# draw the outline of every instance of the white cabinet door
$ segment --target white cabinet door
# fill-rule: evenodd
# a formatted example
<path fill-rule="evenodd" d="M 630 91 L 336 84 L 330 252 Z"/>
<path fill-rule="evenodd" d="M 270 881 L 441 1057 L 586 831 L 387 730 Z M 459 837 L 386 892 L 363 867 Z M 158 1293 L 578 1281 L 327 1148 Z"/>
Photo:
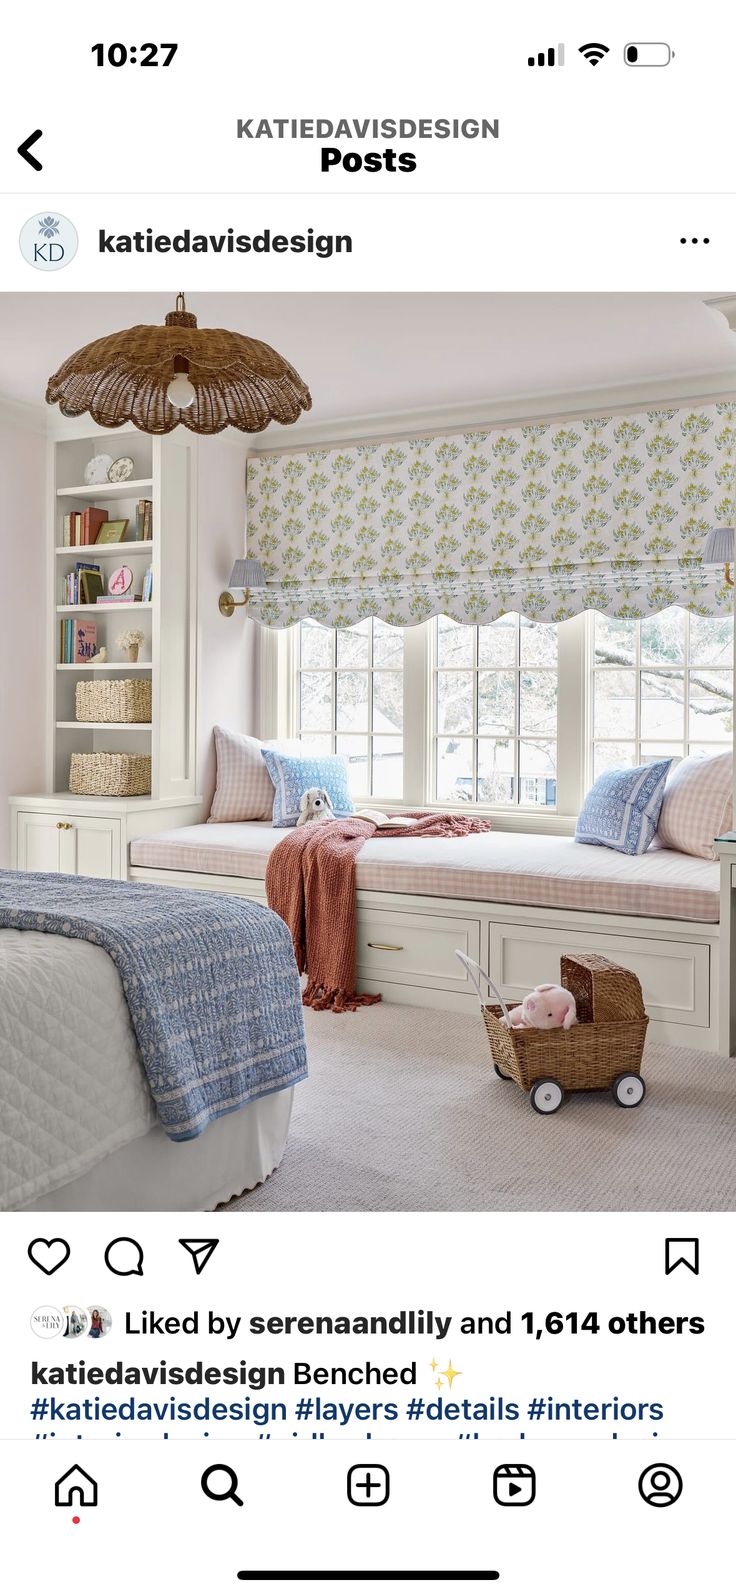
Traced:
<path fill-rule="evenodd" d="M 58 872 L 60 868 L 60 840 L 61 834 L 54 816 L 38 813 L 19 813 L 17 818 L 18 830 L 18 869 L 34 872 Z"/>
<path fill-rule="evenodd" d="M 120 820 L 114 819 L 80 817 L 73 820 L 75 844 L 75 867 L 71 873 L 107 879 L 118 879 L 122 877 Z"/>
<path fill-rule="evenodd" d="M 121 879 L 123 874 L 121 822 L 119 818 L 70 813 L 62 815 L 28 812 L 18 814 L 18 867 L 23 870 L 83 875 L 106 879 Z"/>

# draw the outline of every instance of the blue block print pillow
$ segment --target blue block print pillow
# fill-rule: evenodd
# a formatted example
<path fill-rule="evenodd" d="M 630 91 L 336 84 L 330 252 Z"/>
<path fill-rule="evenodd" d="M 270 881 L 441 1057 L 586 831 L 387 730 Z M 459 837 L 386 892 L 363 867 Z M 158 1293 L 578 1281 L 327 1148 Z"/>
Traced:
<path fill-rule="evenodd" d="M 324 789 L 330 798 L 336 817 L 344 817 L 355 812 L 349 789 L 347 764 L 343 757 L 335 756 L 298 756 L 288 755 L 264 747 L 261 751 L 275 789 L 272 823 L 274 827 L 292 827 L 296 825 L 301 797 L 308 788 L 317 787 Z"/>
<path fill-rule="evenodd" d="M 655 834 L 664 793 L 666 778 L 673 759 L 666 759 L 631 769 L 612 769 L 603 773 L 588 792 L 577 822 L 575 840 L 581 843 L 603 846 L 628 855 L 638 855 L 646 851 Z"/>

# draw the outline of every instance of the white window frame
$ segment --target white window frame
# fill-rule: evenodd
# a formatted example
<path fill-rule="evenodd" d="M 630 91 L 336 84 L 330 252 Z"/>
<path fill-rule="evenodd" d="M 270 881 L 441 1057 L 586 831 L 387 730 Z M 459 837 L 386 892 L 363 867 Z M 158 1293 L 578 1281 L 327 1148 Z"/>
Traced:
<path fill-rule="evenodd" d="M 559 632 L 558 677 L 558 762 L 556 807 L 472 805 L 472 812 L 490 816 L 499 829 L 571 834 L 585 790 L 584 747 L 576 729 L 582 716 L 585 691 L 584 617 L 580 615 Z M 430 795 L 433 789 L 433 709 L 435 654 L 435 629 L 431 621 L 404 630 L 404 794 L 402 800 L 386 800 L 359 793 L 359 801 L 377 803 L 387 810 L 411 807 L 467 813 L 471 805 L 435 801 Z M 298 728 L 298 681 L 299 637 L 296 625 L 283 632 L 257 626 L 258 706 L 258 734 L 265 739 L 296 737 Z"/>
<path fill-rule="evenodd" d="M 557 670 L 557 719 L 554 735 L 557 746 L 556 772 L 557 800 L 553 806 L 518 803 L 506 805 L 465 804 L 466 808 L 485 809 L 494 814 L 522 814 L 525 821 L 535 815 L 574 815 L 578 812 L 581 779 L 579 738 L 575 729 L 581 721 L 584 672 L 581 667 L 581 654 L 585 641 L 581 624 L 584 617 L 576 617 L 557 629 L 558 645 Z M 431 792 L 435 783 L 435 773 L 432 767 L 438 741 L 444 740 L 436 725 L 436 686 L 438 669 L 436 624 L 430 623 L 430 648 L 431 700 L 429 722 L 430 748 L 430 767 L 426 789 Z M 516 678 L 517 711 L 521 677 L 524 668 L 517 650 L 516 663 L 508 668 Z M 525 739 L 517 725 L 513 736 L 517 774 L 521 744 Z M 483 737 L 476 735 L 465 739 L 474 742 L 473 769 L 477 764 L 477 744 Z M 466 667 L 458 666 L 458 671 L 470 670 L 477 680 L 478 672 L 486 667 L 475 665 Z M 442 809 L 448 805 L 440 800 L 434 806 Z"/>
<path fill-rule="evenodd" d="M 431 621 L 404 630 L 404 794 L 401 800 L 372 799 L 366 794 L 360 797 L 387 810 L 411 807 L 485 815 L 493 819 L 495 830 L 571 835 L 586 793 L 592 781 L 593 741 L 593 615 L 586 612 L 562 623 L 558 631 L 557 803 L 555 808 L 453 804 L 435 801 L 429 796 L 433 788 L 434 645 L 435 629 Z M 280 632 L 257 626 L 256 658 L 258 674 L 257 706 L 258 718 L 257 734 L 266 739 L 295 737 L 298 725 L 298 674 L 299 640 L 296 626 Z"/>
<path fill-rule="evenodd" d="M 594 616 L 589 618 L 590 632 L 590 735 L 591 779 L 596 745 L 604 746 L 608 743 L 621 743 L 633 745 L 635 763 L 640 763 L 642 758 L 642 743 L 646 742 L 655 747 L 661 742 L 661 758 L 668 758 L 672 742 L 678 740 L 681 745 L 674 755 L 677 759 L 688 756 L 691 744 L 708 743 L 713 755 L 726 751 L 729 745 L 725 740 L 708 738 L 701 735 L 690 736 L 690 704 L 691 674 L 699 668 L 691 662 L 690 626 L 686 626 L 683 662 L 673 665 L 658 665 L 641 661 L 641 629 L 637 629 L 634 659 L 631 664 L 615 665 L 595 665 L 594 651 L 595 643 Z M 641 717 L 642 702 L 641 691 L 642 675 L 680 673 L 683 678 L 683 734 L 681 739 L 662 739 L 642 734 Z M 633 672 L 635 678 L 634 717 L 634 730 L 632 736 L 596 737 L 594 730 L 595 673 L 610 671 Z M 702 669 L 718 668 L 726 676 L 730 675 L 727 668 L 706 666 Z M 652 753 L 643 757 L 655 757 Z"/>
<path fill-rule="evenodd" d="M 299 643 L 299 628 L 294 626 L 294 730 L 296 735 L 300 735 L 300 710 L 301 678 L 302 673 L 329 676 L 331 705 L 331 728 L 313 732 L 315 736 L 330 736 L 332 754 L 339 753 L 341 737 L 353 736 L 366 740 L 368 773 L 372 785 L 374 780 L 376 755 L 381 743 L 400 741 L 403 772 L 403 730 L 389 731 L 375 730 L 375 682 L 382 676 L 393 675 L 402 679 L 405 686 L 405 663 L 398 666 L 376 664 L 375 659 L 373 628 L 368 631 L 368 663 L 345 664 L 340 661 L 339 632 L 329 628 L 332 654 L 330 665 L 303 665 Z M 367 677 L 366 726 L 364 730 L 342 733 L 336 724 L 340 677 L 348 674 Z M 406 802 L 404 798 L 389 800 L 380 791 L 368 792 L 355 793 L 361 803 Z M 303 733 L 308 739 L 312 732 L 308 730 Z"/>

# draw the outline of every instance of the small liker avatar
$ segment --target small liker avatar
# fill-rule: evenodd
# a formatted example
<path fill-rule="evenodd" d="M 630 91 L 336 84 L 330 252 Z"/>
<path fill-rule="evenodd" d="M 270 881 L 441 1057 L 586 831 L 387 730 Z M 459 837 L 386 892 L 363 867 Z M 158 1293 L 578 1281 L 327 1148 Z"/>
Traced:
<path fill-rule="evenodd" d="M 300 811 L 295 825 L 300 826 L 317 821 L 323 822 L 334 819 L 334 813 L 328 793 L 324 789 L 314 788 L 306 789 L 300 800 Z"/>

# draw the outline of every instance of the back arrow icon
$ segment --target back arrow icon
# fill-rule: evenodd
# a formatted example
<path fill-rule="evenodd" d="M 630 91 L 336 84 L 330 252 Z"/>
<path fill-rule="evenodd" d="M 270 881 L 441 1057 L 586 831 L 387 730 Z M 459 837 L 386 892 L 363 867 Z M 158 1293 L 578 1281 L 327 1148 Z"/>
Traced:
<path fill-rule="evenodd" d="M 32 166 L 35 170 L 40 172 L 42 169 L 42 163 L 35 158 L 30 152 L 31 148 L 42 135 L 42 130 L 38 129 L 28 136 L 18 148 L 17 153 Z"/>

